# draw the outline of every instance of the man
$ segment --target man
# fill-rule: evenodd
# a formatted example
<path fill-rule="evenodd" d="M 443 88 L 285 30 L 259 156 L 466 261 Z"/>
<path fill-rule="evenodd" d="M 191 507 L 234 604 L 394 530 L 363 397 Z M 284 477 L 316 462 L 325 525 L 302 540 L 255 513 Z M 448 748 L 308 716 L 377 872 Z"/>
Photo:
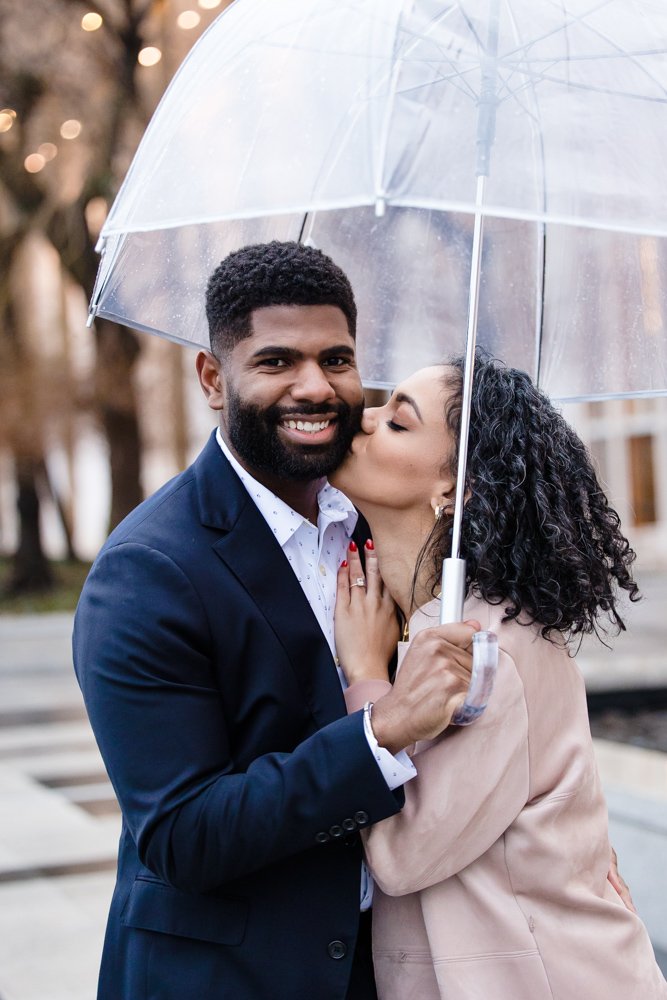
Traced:
<path fill-rule="evenodd" d="M 359 829 L 397 812 L 404 801 L 400 785 L 413 772 L 402 748 L 445 728 L 468 685 L 468 656 L 456 647 L 468 644 L 472 630 L 464 626 L 436 627 L 413 644 L 393 689 L 368 712 L 347 716 L 334 658 L 333 617 L 336 572 L 351 539 L 357 512 L 324 478 L 340 462 L 359 423 L 363 397 L 353 352 L 357 309 L 346 276 L 321 252 L 291 243 L 247 247 L 225 259 L 211 278 L 206 300 L 212 348 L 196 358 L 200 384 L 221 425 L 193 465 L 140 506 L 112 533 L 91 570 L 75 617 L 74 663 L 91 721 L 123 814 L 118 871 L 100 975 L 99 1000 L 368 1000 L 375 995 L 366 926 L 370 888 L 364 880 Z"/>

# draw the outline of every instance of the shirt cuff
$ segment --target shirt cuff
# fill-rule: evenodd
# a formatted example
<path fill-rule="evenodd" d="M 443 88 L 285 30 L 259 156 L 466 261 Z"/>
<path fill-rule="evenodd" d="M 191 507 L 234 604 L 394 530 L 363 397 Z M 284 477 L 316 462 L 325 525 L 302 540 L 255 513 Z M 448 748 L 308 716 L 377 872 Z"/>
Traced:
<path fill-rule="evenodd" d="M 400 751 L 395 757 L 387 749 L 379 746 L 372 729 L 371 720 L 371 714 L 372 702 L 367 702 L 364 707 L 363 721 L 366 739 L 389 789 L 392 790 L 404 784 L 416 776 L 417 771 L 405 750 Z"/>

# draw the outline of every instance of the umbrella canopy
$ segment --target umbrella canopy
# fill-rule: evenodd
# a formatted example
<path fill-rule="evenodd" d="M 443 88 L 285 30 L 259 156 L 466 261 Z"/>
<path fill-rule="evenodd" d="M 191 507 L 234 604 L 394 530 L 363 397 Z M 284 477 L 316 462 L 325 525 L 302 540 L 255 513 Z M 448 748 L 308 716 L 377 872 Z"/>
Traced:
<path fill-rule="evenodd" d="M 238 0 L 209 27 L 183 64 L 154 115 L 101 235 L 103 257 L 91 312 L 186 343 L 207 344 L 203 299 L 207 276 L 225 254 L 242 244 L 270 239 L 307 239 L 333 256 L 349 273 L 360 305 L 359 353 L 361 373 L 368 385 L 390 385 L 410 371 L 464 349 L 474 212 L 485 215 L 478 340 L 496 355 L 527 370 L 554 398 L 589 398 L 667 391 L 667 343 L 664 314 L 667 274 L 667 186 L 662 178 L 667 151 L 667 10 L 659 0 L 321 0 Z M 488 174 L 482 205 L 476 204 L 477 176 Z"/>

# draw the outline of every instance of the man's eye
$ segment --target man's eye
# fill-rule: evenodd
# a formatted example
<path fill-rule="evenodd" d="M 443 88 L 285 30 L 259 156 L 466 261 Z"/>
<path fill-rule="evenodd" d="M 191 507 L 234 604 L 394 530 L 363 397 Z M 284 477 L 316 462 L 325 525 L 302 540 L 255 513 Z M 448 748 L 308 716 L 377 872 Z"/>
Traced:
<path fill-rule="evenodd" d="M 385 423 L 391 430 L 397 432 L 406 431 L 407 428 L 397 423 L 393 420 L 389 420 Z"/>
<path fill-rule="evenodd" d="M 351 359 L 347 357 L 333 357 L 325 360 L 323 364 L 327 367 L 334 367 L 332 368 L 348 366 L 351 364 Z"/>
<path fill-rule="evenodd" d="M 260 366 L 272 368 L 281 368 L 286 366 L 287 362 L 282 358 L 264 358 L 259 362 Z"/>

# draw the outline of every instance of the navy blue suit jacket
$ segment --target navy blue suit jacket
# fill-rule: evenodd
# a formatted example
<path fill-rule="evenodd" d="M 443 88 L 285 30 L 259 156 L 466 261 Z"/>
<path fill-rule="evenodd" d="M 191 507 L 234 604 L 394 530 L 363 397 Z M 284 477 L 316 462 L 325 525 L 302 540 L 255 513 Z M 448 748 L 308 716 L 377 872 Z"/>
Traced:
<path fill-rule="evenodd" d="M 361 848 L 358 828 L 399 811 L 403 793 L 389 792 L 364 738 L 361 712 L 348 717 L 330 650 L 297 580 L 280 547 L 212 436 L 196 463 L 135 510 L 111 535 L 90 572 L 77 610 L 74 634 L 75 667 L 95 735 L 123 812 L 118 878 L 111 907 L 100 976 L 99 1000 L 341 1000 L 345 997 L 358 925 Z"/>

